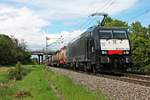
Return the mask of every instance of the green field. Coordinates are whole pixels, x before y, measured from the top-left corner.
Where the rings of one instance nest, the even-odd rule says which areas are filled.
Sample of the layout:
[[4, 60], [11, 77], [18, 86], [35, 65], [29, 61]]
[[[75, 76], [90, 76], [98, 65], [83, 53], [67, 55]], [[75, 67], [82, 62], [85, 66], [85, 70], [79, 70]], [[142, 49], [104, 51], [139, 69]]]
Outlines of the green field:
[[[87, 88], [73, 83], [73, 81], [66, 76], [60, 75], [53, 72], [44, 66], [37, 66], [27, 65], [29, 66], [24, 66], [25, 69], [28, 69], [28, 74], [22, 78], [24, 79], [20, 81], [9, 80], [8, 77], [8, 70], [0, 71], [0, 100], [42, 100], [106, 100], [106, 97], [103, 95], [98, 91], [91, 91], [87, 89]], [[3, 70], [5, 68], [0, 68], [0, 70]]]

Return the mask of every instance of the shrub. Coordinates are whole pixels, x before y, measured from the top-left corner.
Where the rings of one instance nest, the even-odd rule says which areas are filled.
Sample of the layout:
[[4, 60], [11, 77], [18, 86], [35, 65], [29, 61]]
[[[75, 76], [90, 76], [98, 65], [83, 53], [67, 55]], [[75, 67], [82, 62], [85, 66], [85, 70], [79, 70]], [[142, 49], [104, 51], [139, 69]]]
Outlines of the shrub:
[[23, 70], [22, 66], [20, 62], [19, 61], [16, 65], [15, 69], [11, 69], [9, 72], [9, 77], [10, 79], [21, 80], [24, 74], [25, 74]]
[[146, 66], [145, 67], [145, 72], [150, 72], [150, 64]]

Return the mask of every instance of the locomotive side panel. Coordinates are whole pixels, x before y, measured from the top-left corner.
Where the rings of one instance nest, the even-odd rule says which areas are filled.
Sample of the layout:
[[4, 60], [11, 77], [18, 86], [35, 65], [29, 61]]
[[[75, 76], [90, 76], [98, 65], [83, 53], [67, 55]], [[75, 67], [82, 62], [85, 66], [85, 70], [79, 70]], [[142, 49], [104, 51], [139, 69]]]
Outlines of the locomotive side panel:
[[85, 62], [87, 58], [87, 37], [83, 36], [81, 37], [74, 42], [72, 44], [68, 45], [67, 50], [67, 61], [71, 63], [74, 62]]

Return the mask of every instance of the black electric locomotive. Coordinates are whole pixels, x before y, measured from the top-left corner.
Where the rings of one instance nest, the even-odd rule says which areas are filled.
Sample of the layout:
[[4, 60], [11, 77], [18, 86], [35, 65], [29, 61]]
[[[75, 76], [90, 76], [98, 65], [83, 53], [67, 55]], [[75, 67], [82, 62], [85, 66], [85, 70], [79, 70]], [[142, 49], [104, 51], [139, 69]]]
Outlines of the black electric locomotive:
[[104, 18], [101, 24], [90, 28], [85, 32], [79, 36], [76, 40], [68, 44], [66, 54], [66, 61], [68, 65], [75, 69], [82, 69], [86, 71], [88, 70], [92, 70], [93, 72], [106, 70], [107, 71], [119, 70], [119, 71], [127, 69], [127, 67], [131, 62], [131, 57], [130, 59], [131, 54], [131, 50], [130, 43], [128, 36], [128, 30], [125, 28], [119, 28], [115, 27], [107, 28], [103, 26], [103, 23], [105, 19], [106, 15], [104, 15]]

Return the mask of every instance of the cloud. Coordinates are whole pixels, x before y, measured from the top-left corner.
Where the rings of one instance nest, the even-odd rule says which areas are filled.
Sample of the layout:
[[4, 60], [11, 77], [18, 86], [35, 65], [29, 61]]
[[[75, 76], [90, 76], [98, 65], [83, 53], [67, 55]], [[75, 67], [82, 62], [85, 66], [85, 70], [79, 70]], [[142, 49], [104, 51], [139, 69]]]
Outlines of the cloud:
[[33, 12], [29, 9], [25, 7], [18, 9], [13, 7], [9, 7], [4, 5], [1, 5], [0, 8], [1, 8], [0, 13], [0, 33], [3, 34], [9, 35], [13, 35], [17, 38], [20, 39], [24, 39], [26, 41], [29, 48], [33, 48], [34, 45], [37, 45], [37, 48], [40, 48], [44, 44], [43, 39], [44, 41], [44, 36], [42, 32], [41, 33], [41, 28], [42, 28], [48, 25], [50, 23], [46, 20], [44, 20], [38, 16], [33, 14]]
[[[29, 4], [35, 7], [39, 8], [41, 9], [35, 12], [44, 18], [51, 19], [58, 19], [73, 18], [77, 18], [90, 15], [91, 14], [94, 12], [105, 12], [110, 14], [110, 15], [119, 13], [120, 12], [124, 10], [126, 10], [134, 5], [138, 0], [81, 0], [83, 1], [79, 0], [31, 0], [33, 1], [27, 0], [13, 0], [16, 2], [22, 3]], [[41, 13], [42, 11], [42, 15]]]
[[[55, 41], [58, 39], [53, 39], [49, 41], [50, 43], [55, 42], [53, 48], [55, 49], [59, 48], [63, 45], [83, 32], [84, 31], [78, 30], [76, 30], [71, 32], [65, 31], [65, 30], [57, 34], [51, 34], [45, 33], [43, 32], [43, 28], [47, 26], [50, 26], [52, 21], [59, 20], [73, 19], [77, 19], [91, 14], [94, 12], [104, 12], [108, 13], [112, 15], [116, 14], [124, 10], [126, 10], [133, 6], [137, 1], [138, 0], [72, 0], [22, 0], [11, 0], [11, 2], [15, 2], [13, 4], [9, 3], [9, 0], [5, 0], [8, 1], [8, 2], [4, 4], [0, 4], [0, 33], [2, 34], [13, 35], [17, 38], [22, 39], [24, 39], [29, 49], [35, 49], [44, 48], [45, 46], [46, 39], [45, 38], [46, 36], [54, 38], [58, 38], [62, 36], [64, 40], [62, 45], [61, 45]], [[76, 26], [74, 22], [67, 22], [63, 24], [65, 25], [64, 26], [68, 27], [72, 25]], [[18, 7], [19, 3], [21, 5]]]
[[[52, 40], [48, 41], [50, 42], [51, 42], [51, 43], [49, 47], [48, 46], [49, 51], [54, 51], [58, 50], [64, 46], [65, 46], [70, 42], [74, 40], [79, 37], [79, 35], [83, 33], [85, 31], [83, 30], [84, 31], [78, 30], [76, 30], [71, 32], [67, 31], [64, 31], [59, 34], [59, 35], [52, 37], [54, 38], [58, 38], [53, 40], [55, 41]], [[54, 41], [52, 42], [50, 41]]]

